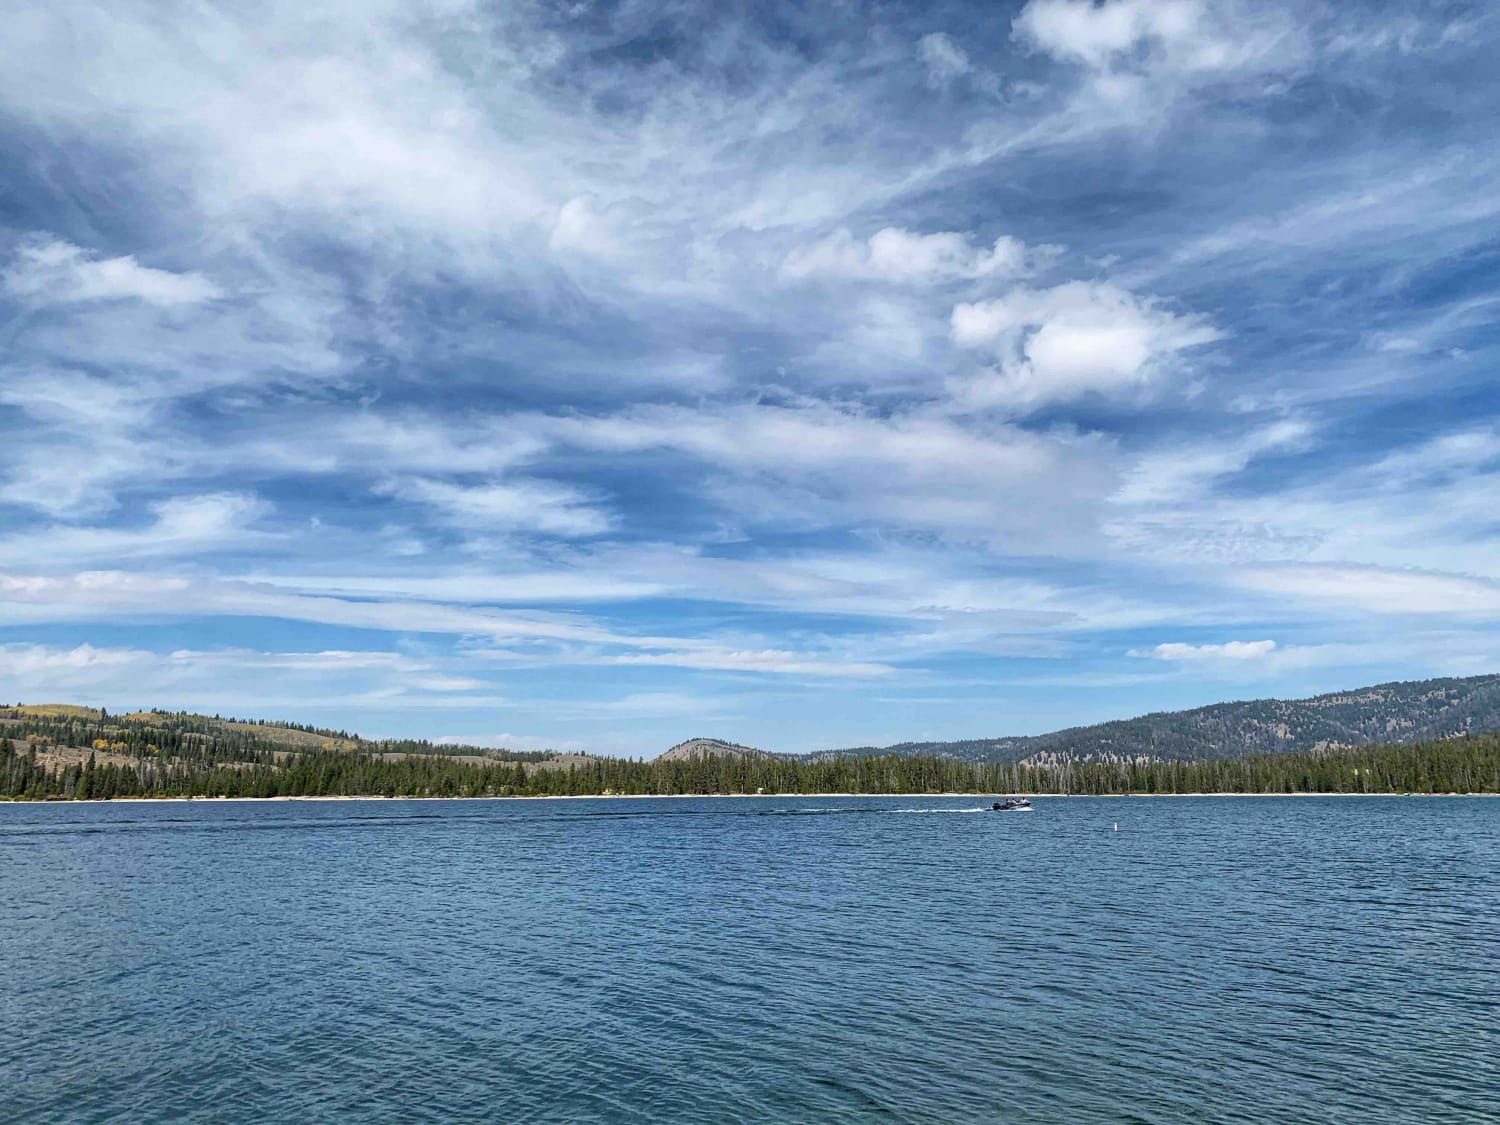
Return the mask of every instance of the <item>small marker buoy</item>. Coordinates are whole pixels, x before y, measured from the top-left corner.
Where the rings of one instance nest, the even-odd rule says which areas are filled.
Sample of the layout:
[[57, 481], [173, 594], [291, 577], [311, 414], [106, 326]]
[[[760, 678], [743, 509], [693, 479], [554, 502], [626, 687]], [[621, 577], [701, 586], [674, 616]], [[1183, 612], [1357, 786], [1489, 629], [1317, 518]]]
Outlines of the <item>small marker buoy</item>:
[[1113, 825], [1113, 830], [1118, 833], [1118, 824], [1116, 821]]

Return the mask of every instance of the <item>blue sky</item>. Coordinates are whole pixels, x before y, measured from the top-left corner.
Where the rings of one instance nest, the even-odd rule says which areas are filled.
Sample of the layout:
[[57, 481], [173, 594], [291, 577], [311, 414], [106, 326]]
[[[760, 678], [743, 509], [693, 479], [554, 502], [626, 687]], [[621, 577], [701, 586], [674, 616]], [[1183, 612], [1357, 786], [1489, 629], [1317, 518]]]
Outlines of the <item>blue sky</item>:
[[0, 699], [202, 709], [502, 745], [645, 754], [705, 733], [782, 750], [1029, 732], [1150, 710], [1500, 669], [1500, 114], [1500, 16], [1489, 4], [1031, 0], [1024, 4], [829, 4], [115, 3], [17, 3], [0, 44]]

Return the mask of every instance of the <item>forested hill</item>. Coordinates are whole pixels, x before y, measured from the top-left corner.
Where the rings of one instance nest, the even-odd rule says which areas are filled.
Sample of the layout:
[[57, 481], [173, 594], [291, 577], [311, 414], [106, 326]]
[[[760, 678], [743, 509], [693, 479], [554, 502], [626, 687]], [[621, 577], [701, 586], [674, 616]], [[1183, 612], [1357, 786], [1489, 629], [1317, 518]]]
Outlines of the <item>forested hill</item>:
[[[1309, 762], [1364, 747], [1426, 745], [1421, 761], [1449, 763], [1431, 775], [1404, 763], [1381, 784], [1396, 788], [1398, 776], [1422, 786], [1488, 775], [1466, 757], [1472, 750], [1436, 750], [1444, 742], [1500, 731], [1500, 674], [1480, 677], [1385, 684], [1295, 701], [1263, 700], [1223, 704], [1023, 737], [914, 743], [790, 756], [708, 738], [689, 739], [649, 763], [585, 755], [510, 751], [409, 740], [369, 740], [344, 730], [162, 711], [115, 714], [77, 706], [0, 706], [0, 797], [67, 797], [82, 793], [135, 794], [425, 793], [752, 792], [809, 792], [816, 785], [888, 792], [1031, 786], [1067, 791], [1105, 791], [1086, 786], [1185, 786], [1206, 782], [1260, 787], [1259, 776], [1172, 772], [1180, 762], [1206, 764], [1302, 756]], [[1376, 768], [1362, 758], [1343, 765], [1361, 771]], [[1281, 775], [1302, 768], [1289, 759], [1273, 772]], [[1153, 766], [1139, 777], [1111, 769]], [[1486, 738], [1483, 753], [1493, 759], [1497, 739]]]
[[1067, 760], [1204, 760], [1377, 744], [1407, 744], [1500, 730], [1500, 674], [1390, 683], [1298, 700], [1271, 699], [1224, 703], [1178, 712], [1163, 712], [1039, 735], [944, 742], [908, 742], [885, 747], [861, 747], [817, 752], [810, 759], [885, 755], [950, 757], [969, 762], [1047, 762]]
[[475, 764], [491, 761], [573, 764], [580, 756], [541, 751], [522, 752], [410, 739], [369, 740], [351, 732], [298, 724], [159, 710], [112, 714], [102, 709], [60, 704], [18, 705], [0, 705], [0, 737], [35, 746], [41, 754], [63, 760], [87, 751], [107, 757], [147, 758], [205, 763], [238, 762], [275, 762], [295, 754], [334, 752], [379, 755], [390, 759], [410, 755], [451, 757]]

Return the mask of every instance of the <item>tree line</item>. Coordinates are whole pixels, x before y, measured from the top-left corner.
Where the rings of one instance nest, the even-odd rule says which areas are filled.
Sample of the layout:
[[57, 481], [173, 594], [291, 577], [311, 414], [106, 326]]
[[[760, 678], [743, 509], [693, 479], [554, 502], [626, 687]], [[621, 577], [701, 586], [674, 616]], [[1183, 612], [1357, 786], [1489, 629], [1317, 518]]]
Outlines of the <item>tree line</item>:
[[523, 761], [470, 764], [440, 754], [392, 759], [370, 753], [342, 751], [285, 752], [228, 762], [215, 756], [188, 759], [138, 753], [123, 761], [100, 762], [95, 754], [74, 765], [50, 766], [39, 760], [35, 745], [0, 738], [0, 798], [31, 800], [136, 797], [262, 797], [307, 796], [465, 797], [608, 795], [817, 794], [1030, 793], [1087, 795], [1208, 793], [1500, 793], [1500, 735], [1485, 735], [1418, 744], [1192, 761], [1060, 761], [1041, 763], [974, 763], [928, 755], [855, 757], [810, 761], [730, 755], [672, 761], [596, 758], [564, 768], [527, 769]]

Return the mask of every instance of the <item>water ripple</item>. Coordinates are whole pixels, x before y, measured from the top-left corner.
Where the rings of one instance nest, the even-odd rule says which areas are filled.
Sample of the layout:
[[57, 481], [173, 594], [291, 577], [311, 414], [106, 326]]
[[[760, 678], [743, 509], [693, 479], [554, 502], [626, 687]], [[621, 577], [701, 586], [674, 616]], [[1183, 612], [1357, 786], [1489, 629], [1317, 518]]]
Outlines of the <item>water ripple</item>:
[[1500, 802], [1367, 800], [1042, 800], [1031, 817], [988, 816], [972, 798], [0, 806], [0, 1121], [44, 1122], [723, 1121], [1058, 1122], [1479, 1121], [1499, 1119]]

